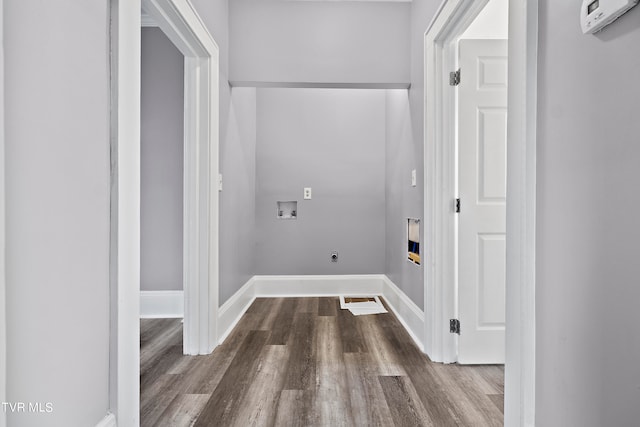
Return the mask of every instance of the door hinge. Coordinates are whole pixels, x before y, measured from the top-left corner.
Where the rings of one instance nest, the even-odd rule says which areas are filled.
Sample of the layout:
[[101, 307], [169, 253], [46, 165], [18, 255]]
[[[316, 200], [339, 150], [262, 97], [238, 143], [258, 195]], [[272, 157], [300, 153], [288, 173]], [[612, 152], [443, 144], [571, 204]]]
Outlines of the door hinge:
[[457, 319], [450, 319], [450, 333], [460, 334], [460, 321]]
[[455, 213], [460, 213], [460, 209], [461, 203], [460, 198], [456, 198], [458, 199], [455, 199]]
[[450, 72], [449, 78], [450, 76], [449, 82], [450, 86], [456, 86], [460, 84], [461, 74], [461, 70], [459, 69], [456, 71]]

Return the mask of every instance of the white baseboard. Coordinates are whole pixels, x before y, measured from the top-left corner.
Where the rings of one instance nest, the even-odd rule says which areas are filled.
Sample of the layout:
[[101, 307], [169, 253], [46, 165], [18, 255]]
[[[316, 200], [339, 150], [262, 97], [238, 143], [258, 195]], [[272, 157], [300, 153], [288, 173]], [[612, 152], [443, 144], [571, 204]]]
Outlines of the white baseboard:
[[140, 318], [180, 318], [184, 317], [184, 291], [140, 291]]
[[98, 427], [115, 427], [117, 426], [116, 422], [116, 418], [114, 414], [110, 413], [109, 413], [95, 426]]
[[222, 344], [223, 342], [255, 299], [254, 281], [254, 277], [252, 277], [230, 298], [220, 307], [218, 314], [218, 330], [222, 332], [219, 336], [219, 344]]
[[220, 307], [219, 314], [218, 327], [221, 332], [219, 343], [222, 343], [244, 314], [255, 298], [339, 296], [342, 295], [356, 296], [363, 295], [382, 295], [389, 306], [421, 351], [425, 351], [422, 340], [424, 325], [424, 314], [414, 302], [385, 275], [376, 274], [372, 275], [341, 275], [257, 276], [253, 277], [227, 301]]
[[422, 339], [424, 335], [424, 312], [400, 289], [386, 276], [384, 276], [384, 288], [382, 294], [385, 300], [400, 322], [405, 328], [420, 350], [424, 353], [424, 345]]
[[354, 296], [372, 294], [381, 294], [384, 282], [384, 275], [376, 274], [372, 275], [329, 275], [271, 276], [254, 276], [256, 297], [314, 297], [348, 295]]

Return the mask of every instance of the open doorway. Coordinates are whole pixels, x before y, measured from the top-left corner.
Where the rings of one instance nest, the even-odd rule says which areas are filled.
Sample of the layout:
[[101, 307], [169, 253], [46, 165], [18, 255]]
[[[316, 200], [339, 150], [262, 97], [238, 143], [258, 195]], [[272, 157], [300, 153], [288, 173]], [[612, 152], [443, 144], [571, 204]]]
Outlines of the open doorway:
[[218, 173], [219, 49], [188, 0], [151, 0], [120, 2], [113, 0], [111, 4], [112, 79], [111, 84], [112, 114], [111, 118], [112, 144], [111, 302], [112, 334], [110, 353], [111, 407], [120, 423], [135, 425], [139, 424], [140, 339], [139, 332], [140, 308], [140, 53], [141, 9], [151, 17], [184, 56], [184, 220], [183, 260], [184, 308], [184, 353], [189, 354], [209, 354], [217, 344], [218, 296]]
[[182, 223], [182, 282], [184, 290], [184, 317], [183, 350], [185, 354], [209, 354], [217, 344], [218, 280], [218, 124], [219, 80], [218, 47], [187, 0], [142, 0], [142, 14], [155, 23], [183, 57], [183, 120]]
[[[490, 165], [492, 175], [481, 178], [492, 182], [491, 188], [483, 188], [485, 202], [491, 201], [495, 205], [504, 204], [494, 182], [506, 181], [506, 239], [502, 240], [501, 231], [486, 235], [485, 249], [497, 254], [506, 266], [494, 265], [489, 276], [498, 277], [504, 275], [506, 287], [494, 286], [488, 293], [507, 302], [498, 309], [488, 308], [493, 317], [485, 317], [485, 329], [502, 329], [502, 319], [495, 319], [504, 309], [504, 323], [508, 326], [504, 332], [505, 382], [505, 424], [533, 425], [535, 421], [535, 189], [537, 47], [538, 1], [508, 0], [508, 72], [506, 137], [508, 149], [503, 155], [491, 157], [493, 162], [499, 157], [506, 160], [506, 179], [502, 168]], [[432, 258], [425, 265], [425, 350], [432, 360], [447, 363], [459, 362], [460, 341], [455, 320], [459, 316], [458, 260], [458, 209], [463, 212], [470, 201], [459, 200], [458, 148], [457, 144], [458, 124], [457, 92], [450, 87], [459, 79], [472, 78], [474, 71], [458, 73], [458, 43], [460, 38], [482, 12], [490, 0], [445, 0], [425, 34], [425, 255]], [[486, 118], [504, 136], [504, 112], [486, 110]], [[476, 178], [478, 161], [477, 138], [479, 109], [474, 108], [470, 128], [476, 135], [474, 153], [469, 157], [474, 161]], [[471, 313], [471, 323], [478, 323], [478, 290], [476, 281], [475, 298], [475, 313]], [[478, 202], [478, 178], [471, 183], [477, 192], [471, 195], [471, 204]], [[471, 257], [476, 264], [469, 269], [478, 276], [478, 250]], [[467, 320], [459, 326], [462, 334], [470, 327]], [[477, 249], [479, 243], [477, 232], [472, 246]], [[478, 75], [478, 58], [472, 66]], [[486, 83], [500, 85], [504, 84], [495, 81]]]
[[148, 16], [143, 15], [141, 34], [141, 110], [140, 142], [141, 146], [140, 193], [140, 263], [141, 318], [175, 318], [184, 316], [183, 276], [184, 202], [183, 192], [184, 154], [184, 56]]

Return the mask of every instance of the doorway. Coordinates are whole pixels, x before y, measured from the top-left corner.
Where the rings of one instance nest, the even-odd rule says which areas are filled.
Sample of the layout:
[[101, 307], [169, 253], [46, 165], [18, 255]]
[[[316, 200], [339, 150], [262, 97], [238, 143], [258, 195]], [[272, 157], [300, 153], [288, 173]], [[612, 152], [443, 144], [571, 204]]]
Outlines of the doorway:
[[[486, 250], [496, 252], [507, 266], [492, 266], [493, 276], [500, 276], [500, 271], [505, 271], [504, 306], [505, 342], [505, 425], [534, 425], [535, 421], [535, 158], [537, 39], [538, 1], [509, 0], [508, 35], [508, 121], [506, 125], [507, 144], [506, 163], [506, 192], [509, 196], [505, 211], [506, 240], [495, 234], [486, 235]], [[432, 360], [447, 363], [459, 362], [460, 341], [454, 325], [459, 313], [458, 274], [458, 206], [462, 212], [469, 204], [463, 199], [457, 204], [459, 184], [457, 135], [458, 115], [456, 91], [451, 89], [450, 80], [455, 84], [458, 61], [458, 41], [490, 1], [445, 0], [425, 33], [425, 250], [425, 349]], [[499, 129], [500, 114], [488, 115], [486, 120], [493, 119]], [[497, 181], [505, 179], [495, 175], [482, 178]], [[495, 318], [489, 320], [491, 329], [498, 323]], [[477, 277], [478, 266], [470, 268]], [[471, 196], [472, 204], [477, 201], [477, 195]], [[470, 73], [460, 72], [462, 80]], [[500, 198], [488, 191], [489, 198]], [[465, 321], [459, 328], [465, 333]], [[490, 294], [500, 294], [494, 287]], [[471, 317], [479, 318], [477, 309]], [[472, 116], [477, 120], [478, 108]], [[477, 235], [473, 246], [478, 246]], [[478, 186], [477, 178], [472, 185]], [[474, 294], [478, 295], [477, 285]]]
[[218, 47], [188, 0], [149, 0], [125, 2], [115, 0], [111, 2], [112, 80], [111, 90], [112, 108], [112, 150], [111, 299], [112, 335], [110, 349], [111, 407], [121, 425], [139, 425], [139, 396], [140, 239], [140, 44], [141, 10], [150, 16], [184, 56], [184, 109], [185, 113], [184, 152], [184, 259], [189, 260], [184, 265], [185, 316], [184, 353], [189, 354], [209, 354], [217, 344], [218, 296], [218, 148], [219, 72]]
[[141, 317], [184, 317], [183, 279], [184, 201], [183, 192], [184, 170], [184, 56], [148, 16], [143, 15], [141, 33], [141, 70], [140, 187], [140, 261]]

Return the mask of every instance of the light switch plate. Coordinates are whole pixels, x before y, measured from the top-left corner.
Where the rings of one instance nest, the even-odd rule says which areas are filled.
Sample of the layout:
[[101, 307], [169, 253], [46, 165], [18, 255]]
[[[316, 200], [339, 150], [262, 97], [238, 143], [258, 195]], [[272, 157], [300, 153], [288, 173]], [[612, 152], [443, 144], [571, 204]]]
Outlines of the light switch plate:
[[307, 187], [308, 188], [304, 188], [304, 198], [305, 200], [309, 200], [312, 199], [312, 189]]
[[220, 191], [220, 193], [223, 189], [223, 178], [222, 174], [219, 174], [218, 187], [218, 191]]
[[416, 171], [415, 169], [411, 171], [411, 184], [414, 188], [417, 184], [417, 180]]

